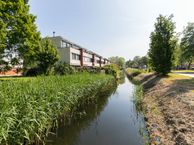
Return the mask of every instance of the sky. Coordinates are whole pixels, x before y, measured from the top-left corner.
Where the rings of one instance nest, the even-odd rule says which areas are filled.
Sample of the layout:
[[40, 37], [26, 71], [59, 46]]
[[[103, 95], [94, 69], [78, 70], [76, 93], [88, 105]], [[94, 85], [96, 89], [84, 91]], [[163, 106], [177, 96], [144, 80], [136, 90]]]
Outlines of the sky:
[[150, 34], [154, 29], [154, 24], [159, 14], [170, 16], [172, 13], [174, 16], [173, 21], [176, 22], [176, 31], [181, 32], [188, 22], [194, 22], [194, 0], [30, 0], [30, 9], [31, 13], [37, 16], [36, 22], [38, 29], [41, 33], [42, 37], [49, 36], [53, 36], [53, 30], [56, 36], [61, 36], [83, 47], [93, 51], [105, 57], [117, 56], [124, 57], [126, 60], [131, 59], [136, 56], [143, 56], [147, 54], [149, 48], [150, 38]]

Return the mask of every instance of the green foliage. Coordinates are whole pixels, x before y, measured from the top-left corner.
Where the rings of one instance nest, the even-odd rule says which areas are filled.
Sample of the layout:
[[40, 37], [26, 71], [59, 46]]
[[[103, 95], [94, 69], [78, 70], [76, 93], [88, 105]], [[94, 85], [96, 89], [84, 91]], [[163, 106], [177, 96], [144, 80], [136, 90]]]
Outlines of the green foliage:
[[173, 65], [176, 69], [183, 68], [183, 67], [185, 60], [183, 56], [182, 58], [182, 51], [180, 47], [180, 44], [177, 43], [177, 45], [174, 51], [174, 58]]
[[108, 59], [112, 62], [110, 63], [113, 63], [119, 66], [121, 69], [124, 68], [125, 64], [125, 59], [122, 57], [114, 56], [116, 57], [111, 57]]
[[36, 57], [37, 65], [39, 69], [42, 73], [47, 75], [47, 73], [48, 75], [51, 69], [58, 60], [59, 60], [59, 56], [56, 48], [52, 45], [51, 41], [47, 38], [46, 38], [41, 41], [41, 45], [40, 49], [36, 52], [36, 56], [34, 57]]
[[182, 53], [181, 56], [184, 60], [188, 62], [188, 68], [189, 70], [192, 62], [193, 60], [194, 62], [194, 23], [188, 23], [187, 27], [184, 29], [183, 34], [183, 38], [181, 40], [181, 49]]
[[[6, 70], [11, 69], [7, 67], [9, 66], [4, 64], [6, 64], [6, 61], [4, 59], [4, 54], [6, 39], [6, 26], [4, 22], [0, 19], [0, 72], [6, 71]], [[1, 1], [0, 3], [0, 8], [1, 6]]]
[[49, 130], [53, 125], [57, 125], [57, 120], [61, 117], [65, 117], [75, 106], [79, 105], [80, 101], [84, 102], [83, 101], [95, 96], [101, 89], [112, 84], [116, 80], [111, 76], [106, 75], [84, 74], [79, 75], [57, 76], [53, 76], [30, 78], [21, 78], [2, 80], [0, 82], [1, 89], [0, 90], [0, 116], [0, 144], [18, 145], [25, 144], [32, 144], [36, 141], [40, 141], [48, 134]]
[[141, 56], [136, 56], [132, 59], [134, 60], [129, 60], [126, 62], [126, 66], [132, 68], [141, 68], [139, 69], [147, 68], [148, 59], [147, 56], [139, 57]]
[[145, 71], [138, 69], [133, 69], [129, 68], [125, 70], [128, 72], [126, 73], [129, 73], [133, 75], [134, 76], [136, 76], [142, 73], [143, 72]]
[[134, 61], [130, 59], [127, 61], [126, 62], [126, 67], [128, 67], [133, 68], [134, 66]]
[[160, 74], [165, 75], [170, 72], [172, 66], [173, 58], [173, 53], [176, 46], [177, 40], [174, 34], [175, 34], [175, 25], [172, 21], [172, 16], [167, 17], [165, 16], [160, 15], [157, 19], [157, 21], [155, 24], [155, 28], [154, 32], [151, 33], [150, 40], [151, 38], [150, 48], [148, 53], [149, 57], [149, 64], [153, 70]]
[[142, 85], [137, 85], [135, 86], [134, 97], [134, 101], [136, 105], [136, 106], [138, 109], [139, 110], [143, 111], [142, 110], [142, 108], [143, 94], [144, 94]]
[[[131, 68], [127, 68], [126, 71], [127, 77], [131, 80], [136, 76], [137, 76], [142, 73], [147, 72], [144, 70]], [[135, 82], [134, 81], [134, 83], [135, 83]]]
[[[1, 62], [4, 64], [5, 68], [8, 66], [20, 65], [22, 63], [20, 59], [24, 60], [24, 64], [25, 66], [30, 63], [34, 61], [35, 50], [39, 49], [40, 45], [39, 43], [40, 39], [40, 34], [41, 33], [37, 32], [37, 28], [35, 24], [35, 16], [29, 13], [29, 8], [28, 1], [26, 0], [2, 0], [4, 1], [0, 1], [0, 23], [2, 24], [0, 29], [1, 33], [3, 31], [0, 35], [6, 36], [1, 38], [0, 37], [1, 47], [1, 51], [0, 53], [1, 57], [0, 59], [5, 58]], [[2, 42], [2, 38], [6, 40]], [[3, 48], [2, 50], [2, 46], [3, 44]]]
[[134, 67], [139, 68], [140, 66], [141, 57], [139, 56], [135, 56], [133, 60], [134, 64]]
[[6, 26], [5, 24], [0, 18], [0, 57], [1, 55], [4, 51], [6, 39], [6, 28], [5, 30]]
[[121, 76], [121, 71], [118, 65], [114, 64], [112, 64], [104, 66], [104, 69], [106, 74], [110, 74], [117, 78], [120, 78]]
[[60, 62], [58, 63], [54, 66], [54, 73], [58, 75], [63, 75], [72, 74], [76, 73], [76, 69], [72, 66], [71, 66], [68, 64], [64, 62], [65, 63]]

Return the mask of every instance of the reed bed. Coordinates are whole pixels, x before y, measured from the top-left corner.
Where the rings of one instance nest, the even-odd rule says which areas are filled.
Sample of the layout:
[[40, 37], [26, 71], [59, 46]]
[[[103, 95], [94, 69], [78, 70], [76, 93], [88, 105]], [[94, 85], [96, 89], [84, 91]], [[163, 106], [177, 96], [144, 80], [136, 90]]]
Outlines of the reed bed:
[[60, 117], [65, 117], [66, 114], [71, 111], [73, 107], [79, 104], [79, 102], [94, 96], [103, 88], [107, 86], [114, 81], [113, 77], [108, 75], [92, 74], [76, 74], [78, 75], [60, 76], [53, 76], [30, 78], [6, 79], [0, 80], [0, 144], [16, 145], [27, 144], [37, 144], [40, 142], [42, 143], [52, 127], [55, 126], [57, 127], [58, 121]]

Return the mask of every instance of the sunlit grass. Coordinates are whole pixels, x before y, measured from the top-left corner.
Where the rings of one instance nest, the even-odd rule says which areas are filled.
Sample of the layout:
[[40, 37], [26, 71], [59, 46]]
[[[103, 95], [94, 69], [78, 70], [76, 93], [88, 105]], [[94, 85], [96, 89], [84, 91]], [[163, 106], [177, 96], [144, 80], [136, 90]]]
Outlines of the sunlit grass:
[[193, 72], [194, 74], [194, 70], [174, 70], [171, 72]]
[[54, 124], [57, 125], [57, 121], [60, 116], [65, 116], [65, 113], [69, 112], [74, 106], [79, 104], [80, 100], [86, 100], [91, 97], [94, 97], [102, 88], [107, 86], [108, 84], [113, 83], [114, 79], [112, 76], [95, 74], [78, 74], [80, 75], [58, 76], [39, 77], [29, 78], [10, 78], [0, 79], [0, 87], [1, 85], [0, 94], [0, 144], [15, 144], [13, 145], [22, 144], [32, 144], [36, 140], [41, 141], [48, 134], [49, 130]]
[[191, 79], [191, 77], [178, 74], [173, 73], [169, 73], [167, 78], [170, 80], [181, 79]]
[[142, 73], [146, 73], [147, 71], [143, 69], [129, 68], [128, 68], [125, 70], [129, 73], [137, 73], [135, 72]]
[[132, 78], [131, 79], [134, 77], [140, 75], [138, 74], [146, 73], [146, 70], [141, 69], [127, 68], [126, 71], [128, 78]]

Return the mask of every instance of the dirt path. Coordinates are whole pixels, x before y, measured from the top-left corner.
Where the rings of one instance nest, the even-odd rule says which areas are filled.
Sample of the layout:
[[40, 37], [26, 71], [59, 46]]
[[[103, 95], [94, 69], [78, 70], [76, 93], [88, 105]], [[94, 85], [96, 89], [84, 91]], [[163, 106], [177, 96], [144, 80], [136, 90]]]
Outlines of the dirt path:
[[152, 74], [142, 74], [134, 79], [141, 81], [144, 87], [145, 91], [144, 98], [143, 102], [146, 109], [146, 118], [148, 126], [148, 129], [150, 133], [151, 144], [154, 145], [158, 144], [167, 145], [194, 145], [194, 78], [192, 78], [175, 74], [171, 74], [169, 77], [163, 78], [157, 77]]

